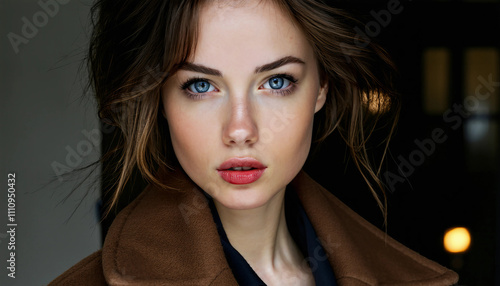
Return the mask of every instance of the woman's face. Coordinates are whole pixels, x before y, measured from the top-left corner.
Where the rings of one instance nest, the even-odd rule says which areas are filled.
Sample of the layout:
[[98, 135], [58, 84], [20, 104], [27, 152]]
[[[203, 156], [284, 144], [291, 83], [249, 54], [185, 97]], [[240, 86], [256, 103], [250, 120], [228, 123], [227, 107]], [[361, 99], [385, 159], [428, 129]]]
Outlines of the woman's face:
[[284, 191], [286, 186], [301, 169], [308, 155], [312, 137], [313, 115], [324, 105], [327, 88], [321, 87], [315, 58], [312, 48], [300, 30], [276, 7], [268, 1], [250, 1], [237, 7], [229, 5], [209, 5], [201, 9], [198, 41], [196, 51], [182, 68], [168, 79], [162, 90], [163, 111], [168, 123], [174, 151], [183, 169], [195, 183], [225, 207], [233, 209], [250, 209], [263, 206], [279, 193]]

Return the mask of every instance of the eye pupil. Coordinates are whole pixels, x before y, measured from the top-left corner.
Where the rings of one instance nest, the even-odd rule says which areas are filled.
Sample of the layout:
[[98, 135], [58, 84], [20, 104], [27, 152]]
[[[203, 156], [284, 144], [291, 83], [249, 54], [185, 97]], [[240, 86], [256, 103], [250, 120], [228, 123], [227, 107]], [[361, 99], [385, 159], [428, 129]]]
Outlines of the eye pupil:
[[196, 83], [195, 84], [195, 88], [197, 92], [204, 92], [208, 91], [209, 88], [209, 84], [205, 81], [200, 81]]
[[283, 78], [279, 77], [275, 77], [270, 79], [270, 87], [273, 89], [279, 89], [283, 87], [284, 82]]

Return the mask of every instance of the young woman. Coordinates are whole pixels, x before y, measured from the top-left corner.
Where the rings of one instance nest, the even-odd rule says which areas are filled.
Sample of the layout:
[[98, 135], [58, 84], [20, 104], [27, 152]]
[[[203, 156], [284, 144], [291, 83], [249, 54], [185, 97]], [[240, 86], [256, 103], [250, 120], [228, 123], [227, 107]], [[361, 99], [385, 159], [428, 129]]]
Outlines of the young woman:
[[385, 205], [374, 190], [383, 185], [367, 155], [366, 142], [380, 114], [398, 108], [397, 97], [391, 87], [391, 65], [383, 51], [368, 41], [355, 46], [350, 16], [314, 0], [210, 1], [105, 1], [97, 2], [94, 11], [97, 15], [90, 50], [90, 66], [101, 117], [119, 126], [123, 134], [123, 147], [116, 151], [121, 155], [114, 198], [115, 204], [134, 167], [138, 168], [150, 184], [137, 199], [118, 215], [110, 229], [102, 249], [82, 261], [56, 279], [51, 285], [436, 285], [451, 285], [458, 281], [456, 274], [404, 247], [354, 213], [301, 170], [308, 156], [313, 136], [322, 139], [335, 130], [342, 135], [356, 163], [382, 209]]

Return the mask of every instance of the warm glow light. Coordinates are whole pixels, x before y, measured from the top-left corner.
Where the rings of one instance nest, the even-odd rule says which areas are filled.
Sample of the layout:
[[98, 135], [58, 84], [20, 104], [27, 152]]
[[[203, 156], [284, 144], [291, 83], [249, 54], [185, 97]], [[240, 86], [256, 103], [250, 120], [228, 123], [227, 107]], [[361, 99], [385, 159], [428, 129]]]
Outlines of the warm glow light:
[[368, 106], [368, 110], [373, 113], [383, 113], [389, 110], [390, 106], [390, 102], [388, 97], [386, 95], [378, 93], [379, 92], [370, 92], [370, 101], [367, 93], [363, 93], [363, 97], [362, 98], [363, 104], [367, 105]]
[[444, 246], [447, 251], [453, 253], [458, 253], [466, 251], [469, 248], [471, 239], [469, 232], [466, 228], [462, 227], [458, 227], [449, 230], [445, 233], [444, 240]]

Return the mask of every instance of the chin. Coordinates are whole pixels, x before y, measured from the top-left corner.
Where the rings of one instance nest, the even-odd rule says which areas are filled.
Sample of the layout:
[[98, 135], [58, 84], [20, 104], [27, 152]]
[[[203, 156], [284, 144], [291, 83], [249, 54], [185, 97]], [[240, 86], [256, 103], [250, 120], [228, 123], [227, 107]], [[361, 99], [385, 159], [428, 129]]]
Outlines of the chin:
[[232, 188], [230, 187], [219, 193], [218, 195], [213, 197], [214, 199], [226, 208], [236, 210], [248, 210], [258, 208], [263, 206], [267, 204], [278, 192], [269, 193], [269, 190], [265, 191], [261, 189], [253, 188], [249, 187], [244, 189]]

